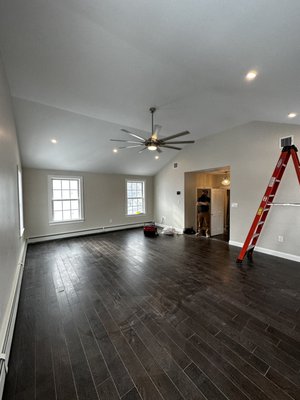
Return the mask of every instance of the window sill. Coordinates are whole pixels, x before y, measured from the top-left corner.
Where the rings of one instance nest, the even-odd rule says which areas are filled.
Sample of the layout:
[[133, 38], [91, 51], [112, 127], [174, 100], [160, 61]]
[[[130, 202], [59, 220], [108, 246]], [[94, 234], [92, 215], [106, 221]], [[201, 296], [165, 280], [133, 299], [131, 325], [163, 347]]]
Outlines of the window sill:
[[126, 217], [133, 217], [146, 216], [146, 213], [140, 213], [136, 214], [126, 214]]
[[49, 221], [49, 225], [60, 225], [71, 224], [84, 222], [85, 220], [83, 217], [82, 219], [74, 220], [57, 221]]

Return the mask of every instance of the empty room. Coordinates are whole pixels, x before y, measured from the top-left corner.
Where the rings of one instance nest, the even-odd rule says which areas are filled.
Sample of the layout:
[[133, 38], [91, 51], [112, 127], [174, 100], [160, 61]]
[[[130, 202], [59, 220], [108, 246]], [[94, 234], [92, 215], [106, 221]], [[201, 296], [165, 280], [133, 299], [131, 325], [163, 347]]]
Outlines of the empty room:
[[0, 0], [0, 400], [300, 400], [300, 167], [298, 150], [300, 145], [300, 109], [299, 70], [300, 1], [246, 0], [127, 1], [113, 0]]

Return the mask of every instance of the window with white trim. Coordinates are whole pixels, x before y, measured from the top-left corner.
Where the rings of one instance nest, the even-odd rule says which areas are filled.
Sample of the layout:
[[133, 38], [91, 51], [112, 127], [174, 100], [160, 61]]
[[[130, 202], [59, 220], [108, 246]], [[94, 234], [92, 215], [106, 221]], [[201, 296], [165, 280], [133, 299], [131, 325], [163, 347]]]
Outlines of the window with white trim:
[[77, 221], [83, 219], [83, 209], [82, 186], [82, 177], [71, 177], [51, 176], [49, 179], [49, 211], [50, 223], [55, 223]]
[[19, 220], [19, 233], [20, 237], [22, 237], [24, 232], [24, 224], [23, 205], [23, 197], [22, 178], [22, 172], [19, 166], [17, 168], [17, 172], [18, 192], [18, 200]]
[[143, 181], [137, 181], [127, 180], [126, 183], [127, 205], [127, 215], [134, 215], [145, 214], [145, 182]]

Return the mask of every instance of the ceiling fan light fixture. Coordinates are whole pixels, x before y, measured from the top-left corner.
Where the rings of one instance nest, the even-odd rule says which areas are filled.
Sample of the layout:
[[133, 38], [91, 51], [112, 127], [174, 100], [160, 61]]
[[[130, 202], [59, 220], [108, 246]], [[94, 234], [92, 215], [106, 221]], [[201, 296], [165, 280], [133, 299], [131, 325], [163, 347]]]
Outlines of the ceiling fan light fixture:
[[157, 149], [157, 146], [154, 144], [150, 144], [147, 148], [149, 149], [147, 150], [154, 151]]

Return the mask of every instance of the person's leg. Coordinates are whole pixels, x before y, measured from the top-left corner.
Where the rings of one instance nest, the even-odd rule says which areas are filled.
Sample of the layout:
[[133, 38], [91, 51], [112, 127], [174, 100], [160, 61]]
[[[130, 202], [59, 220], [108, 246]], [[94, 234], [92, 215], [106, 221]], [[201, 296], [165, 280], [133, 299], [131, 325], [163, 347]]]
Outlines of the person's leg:
[[200, 233], [200, 214], [198, 211], [197, 216], [197, 222], [196, 235], [199, 235]]
[[209, 237], [210, 235], [210, 216], [209, 212], [207, 212], [204, 217], [205, 223], [204, 221], [205, 227], [205, 231], [206, 237]]
[[200, 215], [200, 227], [199, 231], [201, 235], [202, 231], [204, 234], [206, 229], [205, 218], [205, 213], [201, 212]]

